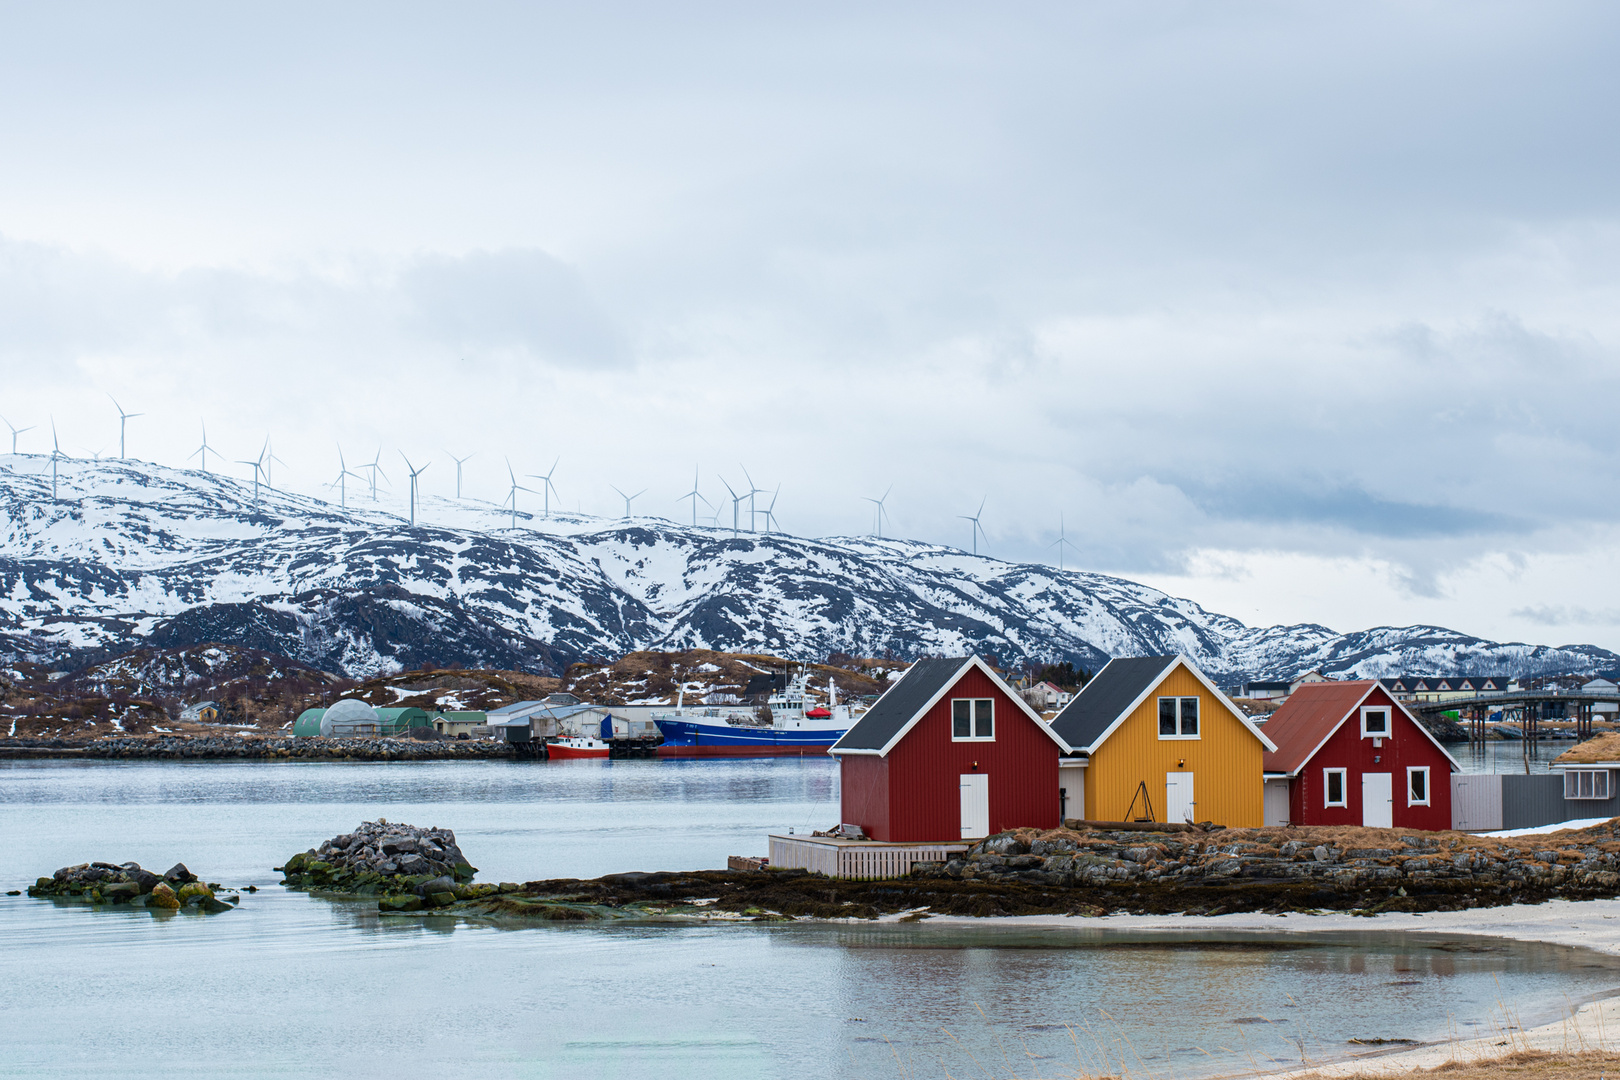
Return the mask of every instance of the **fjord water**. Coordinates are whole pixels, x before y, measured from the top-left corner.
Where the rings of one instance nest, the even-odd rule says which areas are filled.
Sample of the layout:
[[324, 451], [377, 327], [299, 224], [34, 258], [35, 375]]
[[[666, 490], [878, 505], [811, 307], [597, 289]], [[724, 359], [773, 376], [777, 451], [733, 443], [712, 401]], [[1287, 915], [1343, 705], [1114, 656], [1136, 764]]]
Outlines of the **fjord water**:
[[486, 880], [524, 880], [628, 870], [714, 868], [730, 853], [762, 853], [765, 832], [826, 825], [837, 819], [837, 772], [831, 761], [348, 764], [0, 762], [0, 883], [14, 889], [59, 866], [88, 859], [133, 860], [161, 869], [180, 859], [212, 881], [261, 887], [230, 914], [165, 916], [0, 896], [0, 1076], [53, 1076], [109, 1069], [129, 1078], [200, 1072], [245, 1077], [806, 1077], [897, 1077], [979, 1074], [1060, 1076], [1113, 1064], [1139, 1076], [1201, 1077], [1340, 1055], [1350, 1038], [1437, 1038], [1553, 1019], [1578, 1000], [1620, 989], [1620, 966], [1584, 951], [1435, 935], [1239, 935], [1197, 925], [1177, 934], [1100, 932], [1079, 919], [1058, 929], [925, 925], [477, 925], [446, 918], [378, 917], [372, 904], [327, 902], [280, 889], [272, 868], [293, 852], [375, 817], [452, 828]]

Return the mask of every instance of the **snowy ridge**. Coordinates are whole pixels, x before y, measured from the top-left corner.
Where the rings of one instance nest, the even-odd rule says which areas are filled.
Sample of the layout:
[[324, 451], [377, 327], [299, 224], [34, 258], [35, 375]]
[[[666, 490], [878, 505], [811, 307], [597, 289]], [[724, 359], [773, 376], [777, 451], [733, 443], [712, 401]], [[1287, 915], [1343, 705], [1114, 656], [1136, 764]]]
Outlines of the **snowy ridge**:
[[553, 671], [579, 657], [613, 657], [634, 649], [712, 648], [817, 660], [836, 650], [856, 655], [993, 653], [1005, 662], [1070, 658], [1094, 669], [1109, 657], [1182, 652], [1223, 680], [1290, 676], [1308, 668], [1363, 675], [1539, 672], [1620, 667], [1620, 655], [1588, 646], [1547, 647], [1488, 642], [1438, 627], [1379, 628], [1343, 635], [1317, 625], [1255, 628], [1124, 578], [995, 560], [936, 545], [867, 537], [800, 538], [784, 534], [744, 534], [647, 517], [619, 523], [570, 513], [510, 515], [489, 503], [423, 497], [414, 529], [402, 516], [399, 499], [351, 492], [349, 507], [263, 487], [255, 509], [251, 482], [136, 462], [60, 462], [58, 501], [51, 500], [49, 465], [43, 457], [0, 455], [0, 501], [6, 518], [0, 548], [0, 655], [73, 667], [148, 645], [172, 649], [215, 640], [286, 655], [317, 667], [363, 677], [427, 663]]

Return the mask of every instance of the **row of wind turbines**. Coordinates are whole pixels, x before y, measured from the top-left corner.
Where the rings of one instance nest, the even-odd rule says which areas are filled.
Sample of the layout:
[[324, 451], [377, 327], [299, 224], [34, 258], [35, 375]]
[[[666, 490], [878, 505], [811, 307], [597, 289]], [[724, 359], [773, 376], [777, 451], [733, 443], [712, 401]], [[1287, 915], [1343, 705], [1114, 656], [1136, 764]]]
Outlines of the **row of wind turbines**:
[[[756, 532], [763, 517], [766, 533], [781, 531], [774, 510], [782, 490], [780, 482], [774, 490], [757, 486], [745, 466], [738, 464], [746, 483], [736, 487], [723, 475], [716, 475], [731, 499], [733, 537], [742, 533], [742, 503], [748, 502], [747, 532]], [[511, 513], [511, 529], [517, 530], [518, 492], [542, 495], [544, 518], [550, 518], [550, 500], [557, 492], [553, 479], [561, 460], [559, 455], [546, 474], [525, 474], [525, 478], [541, 481], [539, 490], [520, 484], [509, 458], [505, 458], [510, 487], [500, 506]], [[365, 475], [349, 468], [340, 444], [337, 448], [340, 466], [336, 479], [324, 486], [339, 491], [340, 506], [347, 508], [346, 480], [351, 477], [368, 485], [372, 502], [378, 502], [378, 478], [390, 482], [381, 465], [381, 446], [371, 462], [358, 465]], [[234, 461], [253, 469], [254, 507], [258, 507], [261, 483], [273, 490], [273, 466], [287, 464], [275, 454], [268, 435], [257, 458]], [[692, 489], [674, 502], [690, 501], [692, 526], [699, 524], [699, 501], [712, 511], [708, 522], [718, 528], [726, 499], [711, 501], [700, 490], [700, 469], [695, 468]], [[419, 468], [400, 450], [409, 480], [409, 519], [413, 528], [416, 522], [420, 476], [432, 465], [431, 460]], [[893, 484], [879, 497], [861, 497], [874, 506], [873, 535], [882, 540], [886, 523], [893, 524], [886, 506]], [[982, 523], [987, 494], [974, 514], [956, 516], [970, 523], [971, 552], [976, 556], [979, 538], [989, 540]], [[70, 458], [61, 451], [54, 418], [51, 422], [52, 450], [49, 458], [53, 502], [57, 498], [58, 462]], [[209, 444], [205, 422], [201, 423], [201, 444], [185, 460], [199, 460], [202, 472], [208, 473], [208, 454], [215, 454], [217, 465], [225, 456]], [[119, 415], [119, 460], [126, 459], [127, 421], [146, 415], [125, 411], [116, 398], [108, 395]], [[1060, 571], [1064, 568], [1064, 556], [1075, 547], [1066, 537], [1066, 523], [1061, 513], [1059, 537], [1046, 547], [1056, 548]], [[462, 500], [463, 466], [477, 454], [460, 456], [444, 451], [455, 463], [456, 500]], [[615, 485], [608, 485], [624, 502], [624, 521], [633, 518], [633, 501], [647, 494], [647, 488], [630, 495]], [[19, 436], [35, 429], [35, 425], [19, 428], [0, 415], [12, 435], [12, 454], [17, 455]], [[759, 506], [762, 495], [770, 495], [769, 503]], [[100, 450], [92, 455], [100, 460]]]

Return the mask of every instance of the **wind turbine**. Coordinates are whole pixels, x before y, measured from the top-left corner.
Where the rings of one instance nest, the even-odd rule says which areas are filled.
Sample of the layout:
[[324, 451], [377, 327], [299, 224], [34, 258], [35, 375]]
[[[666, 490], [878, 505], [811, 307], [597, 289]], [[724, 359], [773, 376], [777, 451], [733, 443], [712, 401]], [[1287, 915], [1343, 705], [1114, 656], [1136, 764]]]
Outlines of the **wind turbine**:
[[274, 454], [270, 438], [267, 434], [265, 445], [261, 455], [264, 459], [265, 467], [266, 486], [273, 488], [272, 463], [287, 464]]
[[1066, 540], [1065, 524], [1063, 515], [1060, 512], [1060, 534], [1059, 539], [1048, 545], [1049, 548], [1056, 546], [1059, 550], [1060, 571], [1064, 570], [1063, 555], [1065, 546], [1072, 548], [1074, 547], [1073, 543]]
[[741, 500], [745, 496], [740, 496], [722, 476], [720, 476], [721, 481], [731, 495], [733, 504], [733, 533], [735, 539], [739, 532], [739, 509]]
[[381, 448], [379, 448], [372, 463], [362, 465], [362, 467], [371, 470], [370, 479], [371, 496], [374, 503], [377, 502], [377, 477], [380, 473], [385, 481], [389, 479], [380, 467], [380, 458]]
[[53, 441], [53, 449], [50, 459], [52, 475], [52, 498], [53, 502], [57, 501], [57, 491], [58, 479], [57, 462], [65, 458], [61, 453], [53, 418], [51, 422]]
[[256, 513], [258, 507], [259, 497], [260, 473], [264, 465], [264, 453], [262, 449], [259, 458], [251, 461], [238, 459], [237, 463], [248, 465], [254, 469], [254, 508]]
[[339, 444], [338, 448], [340, 459], [340, 472], [338, 478], [327, 486], [338, 486], [340, 490], [340, 506], [346, 508], [346, 477], [353, 474], [358, 479], [365, 479], [361, 475], [347, 469], [344, 457]]
[[694, 486], [692, 490], [676, 500], [691, 499], [692, 519], [692, 526], [696, 527], [696, 503], [700, 500], [713, 509], [714, 504], [710, 503], [698, 490], [698, 479], [699, 475], [697, 467], [695, 467], [694, 476]]
[[22, 433], [33, 430], [34, 426], [18, 429], [7, 419], [0, 417], [11, 431], [12, 435], [12, 454], [17, 455], [17, 437]]
[[774, 516], [774, 506], [780, 493], [780, 489], [781, 485], [779, 484], [769, 505], [761, 512], [765, 515], [767, 522], [767, 533], [777, 528], [777, 522]]
[[508, 457], [507, 462], [511, 487], [508, 498], [511, 504], [512, 523], [511, 528], [516, 530], [517, 500], [517, 494], [518, 490], [533, 492], [532, 490], [516, 483], [515, 475]]
[[194, 451], [193, 454], [188, 456], [187, 460], [200, 455], [202, 471], [206, 473], [208, 472], [206, 465], [208, 453], [213, 452], [218, 457], [219, 453], [207, 443], [206, 432], [206, 424], [202, 423], [202, 443], [198, 450]]
[[113, 401], [119, 413], [120, 419], [120, 460], [125, 460], [125, 426], [128, 419], [145, 415], [126, 413], [118, 402], [109, 394], [109, 399]]
[[750, 532], [756, 531], [757, 517], [757, 512], [755, 508], [755, 494], [765, 493], [765, 489], [759, 489], [753, 482], [745, 467], [739, 463], [739, 466], [743, 471], [749, 486], [749, 491], [745, 494], [750, 503]]
[[977, 554], [977, 539], [983, 532], [980, 520], [987, 496], [981, 500], [981, 505], [974, 516], [958, 515], [959, 519], [968, 520], [973, 524], [973, 541], [973, 555]]
[[639, 497], [646, 492], [647, 488], [633, 495], [627, 495], [615, 486], [610, 485], [625, 501], [625, 513], [624, 520], [628, 521], [631, 517], [631, 503], [633, 499]]
[[448, 450], [444, 451], [456, 462], [456, 497], [459, 501], [462, 496], [462, 468], [464, 463], [477, 453], [470, 454], [465, 457], [459, 458], [452, 454], [451, 455]]
[[876, 499], [864, 496], [863, 499], [874, 504], [876, 508], [876, 535], [880, 540], [883, 536], [882, 531], [883, 521], [886, 514], [885, 503], [892, 489], [892, 483], [885, 493], [883, 497]]
[[409, 471], [410, 487], [410, 524], [414, 527], [417, 502], [417, 492], [418, 488], [417, 477], [431, 465], [431, 461], [419, 469], [414, 467], [406, 456], [401, 452], [402, 458], [405, 462]]
[[560, 456], [555, 459], [551, 470], [546, 474], [525, 474], [530, 478], [542, 479], [543, 483], [544, 511], [545, 517], [549, 520], [549, 495], [556, 492], [551, 479], [560, 460]]

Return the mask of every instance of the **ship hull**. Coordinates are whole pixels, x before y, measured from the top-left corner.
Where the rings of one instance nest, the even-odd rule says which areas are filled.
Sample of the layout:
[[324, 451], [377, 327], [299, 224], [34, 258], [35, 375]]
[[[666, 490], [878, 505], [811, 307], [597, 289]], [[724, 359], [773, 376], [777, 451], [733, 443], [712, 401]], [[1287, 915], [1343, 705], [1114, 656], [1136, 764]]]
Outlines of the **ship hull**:
[[665, 739], [656, 752], [659, 757], [718, 757], [823, 755], [844, 733], [844, 729], [813, 729], [809, 730], [735, 727], [731, 725], [694, 723], [690, 721], [659, 719], [655, 722]]

